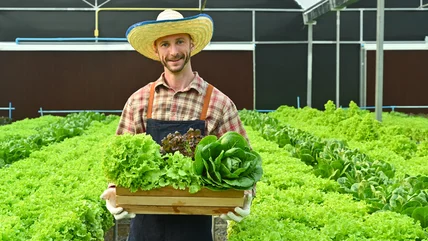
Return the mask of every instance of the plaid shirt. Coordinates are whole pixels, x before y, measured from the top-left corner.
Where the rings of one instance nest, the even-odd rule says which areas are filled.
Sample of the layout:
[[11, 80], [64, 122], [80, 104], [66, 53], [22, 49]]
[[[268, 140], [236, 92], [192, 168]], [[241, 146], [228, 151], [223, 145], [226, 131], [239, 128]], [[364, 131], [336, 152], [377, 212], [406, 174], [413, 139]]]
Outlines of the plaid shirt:
[[[164, 77], [164, 72], [157, 81], [149, 83], [132, 94], [127, 101], [124, 107], [118, 128], [116, 132], [119, 135], [125, 133], [135, 134], [145, 132], [147, 118], [147, 108], [151, 85], [156, 84], [152, 110], [152, 118], [160, 120], [194, 120], [199, 119], [202, 111], [203, 103], [208, 83], [201, 78], [196, 71], [195, 76], [188, 87], [181, 91], [176, 92], [166, 84]], [[244, 129], [238, 114], [237, 108], [230, 98], [216, 88], [213, 88], [206, 119], [206, 128], [205, 133], [208, 135], [216, 135], [218, 138], [228, 131], [235, 131], [241, 134], [248, 140], [247, 134]]]

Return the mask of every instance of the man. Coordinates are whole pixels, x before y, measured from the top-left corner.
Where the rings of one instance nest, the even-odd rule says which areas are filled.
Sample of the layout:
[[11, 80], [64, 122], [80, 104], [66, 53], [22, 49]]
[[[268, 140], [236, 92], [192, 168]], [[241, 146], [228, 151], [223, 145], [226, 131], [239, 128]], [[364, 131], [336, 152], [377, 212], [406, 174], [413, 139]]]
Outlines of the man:
[[[166, 10], [160, 13], [156, 21], [145, 21], [132, 25], [127, 32], [128, 41], [136, 51], [149, 58], [162, 63], [164, 70], [159, 79], [146, 85], [132, 94], [125, 105], [116, 134], [130, 133], [134, 134], [146, 132], [159, 144], [166, 135], [178, 131], [183, 134], [191, 128], [201, 130], [203, 135], [215, 135], [219, 137], [228, 131], [236, 131], [248, 139], [240, 119], [235, 105], [227, 96], [201, 78], [196, 71], [192, 70], [190, 58], [201, 51], [210, 42], [213, 32], [213, 23], [211, 18], [205, 14], [184, 18], [180, 13], [172, 10]], [[106, 200], [106, 206], [116, 219], [131, 218], [129, 241], [212, 241], [212, 217], [203, 215], [137, 215], [128, 213], [120, 207], [116, 207], [115, 196], [115, 186], [109, 184], [109, 188], [100, 196]], [[254, 194], [252, 191], [246, 191], [244, 208], [235, 208], [236, 214], [232, 212], [220, 215], [224, 220], [234, 220], [239, 222], [250, 213], [251, 202]]]

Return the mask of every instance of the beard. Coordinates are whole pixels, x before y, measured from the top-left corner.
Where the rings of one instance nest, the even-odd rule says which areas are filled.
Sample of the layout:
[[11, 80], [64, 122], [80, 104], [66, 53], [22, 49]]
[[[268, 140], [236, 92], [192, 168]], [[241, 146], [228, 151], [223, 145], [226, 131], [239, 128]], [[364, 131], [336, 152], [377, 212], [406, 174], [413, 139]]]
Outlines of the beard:
[[[164, 67], [165, 67], [172, 73], [177, 73], [181, 72], [189, 61], [190, 59], [190, 52], [187, 54], [181, 54], [183, 53], [178, 54], [173, 58], [163, 58], [161, 61]], [[184, 60], [180, 65], [176, 65], [176, 63], [174, 62], [170, 62], [171, 60], [174, 61]]]

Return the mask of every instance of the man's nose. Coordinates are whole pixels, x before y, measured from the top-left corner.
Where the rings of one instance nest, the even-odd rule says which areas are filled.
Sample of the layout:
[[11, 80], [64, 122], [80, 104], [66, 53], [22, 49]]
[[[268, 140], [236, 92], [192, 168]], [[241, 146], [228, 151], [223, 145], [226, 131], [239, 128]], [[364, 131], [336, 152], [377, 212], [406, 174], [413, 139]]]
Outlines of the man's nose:
[[175, 56], [179, 53], [178, 50], [177, 46], [174, 44], [172, 44], [170, 50], [170, 54], [173, 56]]

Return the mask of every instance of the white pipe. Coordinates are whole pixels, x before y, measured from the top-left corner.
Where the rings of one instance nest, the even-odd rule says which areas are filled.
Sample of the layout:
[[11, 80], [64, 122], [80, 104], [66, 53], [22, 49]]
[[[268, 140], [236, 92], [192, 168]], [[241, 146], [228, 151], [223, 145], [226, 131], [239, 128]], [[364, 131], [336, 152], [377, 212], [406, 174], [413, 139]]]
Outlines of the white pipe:
[[90, 6], [94, 8], [97, 6], [95, 5], [94, 5], [85, 0], [82, 0], [83, 2]]
[[[300, 13], [304, 11], [300, 9], [275, 9], [253, 8], [204, 8], [204, 11], [227, 12], [233, 11], [234, 12], [250, 12], [254, 11], [267, 12], [293, 12]], [[0, 11], [88, 11], [86, 10], [94, 11], [98, 9], [96, 8], [47, 8], [49, 7], [43, 8], [28, 8], [6, 7], [0, 7]], [[105, 2], [98, 6], [99, 7], [110, 1], [110, 0], [105, 1]]]
[[[426, 42], [424, 41], [401, 42], [390, 42], [384, 41], [383, 48], [385, 50], [403, 51], [410, 50], [428, 50], [428, 46]], [[368, 51], [373, 51], [377, 50], [377, 44], [375, 43], [365, 43], [364, 45], [364, 49]]]
[[[250, 12], [254, 11], [261, 12], [293, 12], [300, 13], [304, 11], [301, 9], [287, 9], [253, 8], [205, 8], [204, 11], [227, 12], [231, 11], [238, 12]], [[28, 8], [6, 7], [0, 7], [0, 11], [94, 11], [99, 8], [40, 8]], [[384, 8], [385, 11], [428, 11], [428, 8], [422, 8], [419, 7], [415, 8]], [[378, 8], [347, 8], [342, 10], [347, 12], [370, 11], [376, 11]], [[106, 3], [105, 1], [102, 5]]]
[[0, 11], [92, 11], [97, 10], [94, 8], [0, 8]]
[[[129, 43], [87, 43], [69, 43], [63, 44], [55, 42], [44, 42], [43, 44], [33, 43], [27, 43], [18, 45], [12, 42], [8, 43], [4, 43], [0, 42], [0, 51], [135, 51]], [[209, 45], [204, 48], [204, 50], [211, 51], [254, 51], [255, 45], [251, 43], [235, 43], [231, 44], [211, 42]]]
[[[384, 50], [428, 50], [428, 44], [424, 41], [384, 41]], [[255, 44], [260, 45], [266, 44], [270, 45], [275, 44], [308, 44], [308, 41], [254, 41], [256, 42], [248, 41], [238, 41], [236, 42], [221, 42], [222, 44], [239, 45], [251, 45]], [[341, 45], [346, 44], [355, 45], [359, 45], [364, 44], [364, 49], [369, 50], [376, 50], [376, 42], [370, 41], [362, 42], [364, 41], [340, 41]], [[47, 41], [35, 41], [31, 43], [28, 41], [24, 41], [19, 43], [19, 45], [26, 45], [30, 44], [37, 45], [45, 45], [49, 43], [54, 43]], [[325, 45], [336, 44], [336, 41], [312, 41], [312, 45]], [[5, 46], [12, 46], [16, 45], [15, 42], [0, 42], [0, 47]], [[67, 41], [63, 42], [55, 42], [55, 44], [61, 45], [76, 44], [72, 41]], [[105, 42], [98, 44], [102, 45], [108, 44], [111, 45], [123, 44], [116, 42]], [[79, 43], [90, 45], [90, 44], [95, 45], [95, 42], [90, 41], [84, 42], [79, 40]], [[95, 38], [93, 37], [81, 37], [84, 38]], [[65, 40], [70, 38], [62, 38]], [[73, 37], [72, 39], [77, 39]]]
[[98, 9], [104, 5], [111, 1], [112, 0], [107, 0], [104, 2], [98, 6], [97, 5], [97, 9]]

